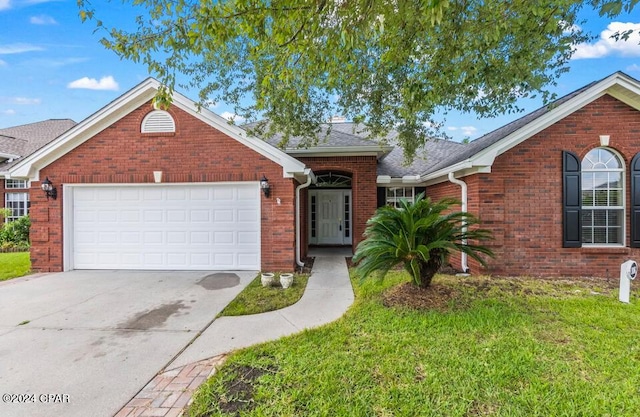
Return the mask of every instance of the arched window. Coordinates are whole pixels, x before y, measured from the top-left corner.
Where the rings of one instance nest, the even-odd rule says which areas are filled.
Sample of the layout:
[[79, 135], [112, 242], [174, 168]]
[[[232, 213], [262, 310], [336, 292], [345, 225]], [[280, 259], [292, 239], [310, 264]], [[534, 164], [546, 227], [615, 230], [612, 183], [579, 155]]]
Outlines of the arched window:
[[142, 122], [141, 127], [141, 133], [170, 133], [175, 132], [175, 123], [173, 118], [168, 112], [161, 110], [154, 110], [146, 115]]
[[582, 187], [581, 197], [582, 203], [582, 244], [605, 245], [624, 245], [625, 234], [624, 229], [624, 166], [620, 157], [609, 148], [594, 148], [584, 158], [581, 165]]

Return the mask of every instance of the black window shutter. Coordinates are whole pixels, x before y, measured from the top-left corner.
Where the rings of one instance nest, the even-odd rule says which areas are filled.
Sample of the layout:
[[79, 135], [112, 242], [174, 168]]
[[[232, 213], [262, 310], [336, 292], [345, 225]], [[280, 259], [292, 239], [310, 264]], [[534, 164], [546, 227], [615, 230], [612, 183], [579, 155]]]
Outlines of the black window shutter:
[[568, 248], [577, 248], [582, 246], [581, 207], [581, 164], [578, 158], [574, 153], [567, 151], [563, 151], [562, 155], [563, 159], [563, 247]]
[[385, 205], [386, 205], [386, 195], [387, 189], [384, 187], [378, 187], [377, 190], [377, 207], [381, 207]]
[[631, 194], [631, 239], [630, 246], [635, 248], [640, 247], [640, 152], [633, 157], [631, 164]]
[[414, 194], [416, 198], [420, 193], [424, 193], [426, 199], [426, 187], [415, 187], [414, 190]]

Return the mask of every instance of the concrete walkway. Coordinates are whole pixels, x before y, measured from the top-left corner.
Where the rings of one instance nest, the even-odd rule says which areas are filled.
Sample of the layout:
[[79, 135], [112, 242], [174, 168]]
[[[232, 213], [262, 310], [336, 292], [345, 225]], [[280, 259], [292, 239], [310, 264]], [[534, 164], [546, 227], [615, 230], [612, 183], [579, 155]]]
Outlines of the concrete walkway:
[[311, 328], [329, 323], [341, 317], [355, 300], [345, 259], [352, 252], [341, 249], [318, 249], [311, 251], [309, 255], [315, 257], [313, 269], [304, 294], [296, 304], [280, 310], [254, 315], [218, 318], [190, 345], [180, 354], [155, 378], [118, 413], [116, 417], [149, 416], [179, 416], [196, 388], [209, 376], [215, 372], [216, 367], [224, 361], [225, 354], [234, 350], [273, 340]]

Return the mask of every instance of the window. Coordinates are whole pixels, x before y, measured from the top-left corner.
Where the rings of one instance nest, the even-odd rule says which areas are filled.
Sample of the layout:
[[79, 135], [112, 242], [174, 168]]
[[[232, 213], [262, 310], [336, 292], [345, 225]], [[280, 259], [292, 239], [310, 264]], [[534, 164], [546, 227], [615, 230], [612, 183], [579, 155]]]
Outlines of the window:
[[410, 202], [414, 202], [414, 187], [390, 187], [386, 189], [386, 204], [398, 208], [400, 207], [399, 202], [403, 199], [407, 200]]
[[5, 193], [5, 208], [10, 209], [11, 213], [5, 218], [5, 222], [9, 222], [17, 219], [28, 214], [30, 206], [29, 195], [28, 193]]
[[6, 179], [5, 182], [5, 189], [24, 189], [28, 188], [28, 184], [27, 180], [11, 179]]
[[584, 158], [581, 165], [581, 176], [582, 240], [582, 244], [605, 245], [624, 245], [624, 187], [623, 183], [624, 167], [619, 157], [612, 151], [606, 148], [597, 148], [590, 151]]

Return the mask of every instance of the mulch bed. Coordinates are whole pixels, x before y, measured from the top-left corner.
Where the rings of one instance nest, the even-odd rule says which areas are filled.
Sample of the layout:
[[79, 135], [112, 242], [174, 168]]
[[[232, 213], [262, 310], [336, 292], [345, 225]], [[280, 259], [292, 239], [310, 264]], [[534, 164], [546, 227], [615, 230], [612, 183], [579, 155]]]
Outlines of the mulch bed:
[[433, 283], [429, 288], [421, 288], [411, 283], [404, 283], [388, 289], [383, 295], [383, 304], [387, 307], [408, 307], [414, 309], [424, 310], [433, 309], [431, 310], [445, 311], [449, 309], [453, 300], [457, 299], [460, 293], [459, 291], [448, 286]]
[[507, 278], [467, 277], [457, 277], [454, 282], [450, 278], [439, 283], [437, 276], [429, 288], [421, 288], [411, 283], [404, 283], [391, 288], [384, 292], [381, 300], [386, 307], [402, 307], [421, 310], [429, 310], [446, 311], [466, 308], [474, 300], [491, 296], [512, 295], [527, 296], [532, 295], [560, 298], [579, 294], [602, 295], [610, 295], [612, 291], [618, 288], [619, 282], [613, 279], [580, 278], [562, 279], [552, 279], [521, 277]]

